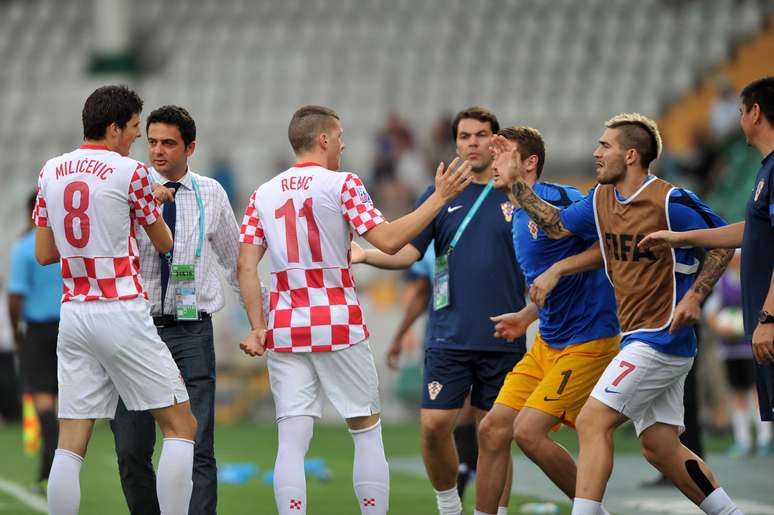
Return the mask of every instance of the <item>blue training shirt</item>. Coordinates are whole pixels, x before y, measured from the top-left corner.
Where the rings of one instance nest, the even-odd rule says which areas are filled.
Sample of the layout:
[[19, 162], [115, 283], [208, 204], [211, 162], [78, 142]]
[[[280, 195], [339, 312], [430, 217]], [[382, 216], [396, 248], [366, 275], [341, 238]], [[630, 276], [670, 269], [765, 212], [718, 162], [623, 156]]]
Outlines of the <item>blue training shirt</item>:
[[[561, 349], [573, 344], [615, 336], [620, 332], [613, 289], [604, 272], [600, 269], [561, 278], [554, 290], [547, 297], [544, 307], [539, 310], [539, 328], [541, 337], [551, 347]], [[531, 220], [522, 208], [514, 210], [513, 223], [513, 238], [516, 256], [529, 284], [556, 262], [584, 251], [597, 242], [597, 238], [587, 239], [575, 235], [556, 240], [551, 239]], [[537, 182], [532, 189], [539, 197], [557, 207], [562, 209], [583, 198], [581, 192], [570, 186], [541, 182]]]
[[25, 321], [38, 323], [55, 321], [59, 320], [61, 301], [63, 291], [60, 264], [56, 263], [51, 265], [41, 266], [35, 259], [35, 231], [31, 230], [26, 233], [14, 244], [11, 254], [8, 284], [8, 294], [25, 296], [23, 308], [23, 317]]
[[[494, 325], [489, 317], [505, 313], [519, 311], [524, 307], [524, 279], [515, 257], [511, 235], [511, 224], [506, 218], [509, 204], [507, 196], [502, 191], [492, 190], [486, 197], [460, 239], [448, 262], [449, 268], [450, 305], [442, 310], [430, 310], [428, 348], [443, 348], [457, 350], [525, 352], [525, 337], [513, 343], [494, 337]], [[485, 186], [481, 184], [470, 184], [456, 199], [449, 203], [411, 243], [423, 255], [433, 240], [436, 255], [445, 254], [460, 224]], [[418, 200], [419, 206], [434, 190], [432, 185]]]
[[[692, 192], [684, 189], [675, 188], [670, 195], [668, 206], [668, 215], [671, 229], [675, 231], [684, 231], [717, 227], [726, 225], [725, 221], [715, 213]], [[695, 356], [697, 343], [693, 325], [683, 326], [675, 334], [669, 334], [668, 329], [657, 331], [638, 331], [624, 336], [621, 344], [622, 348], [633, 341], [641, 341], [663, 353], [686, 357]], [[561, 219], [564, 226], [574, 234], [585, 239], [598, 238], [593, 202], [593, 188], [584, 199], [561, 211]], [[697, 275], [699, 263], [695, 249], [674, 249], [676, 262], [676, 304], [679, 302], [692, 285]], [[616, 196], [619, 201], [626, 200], [616, 192]], [[645, 182], [652, 180], [654, 176], [648, 176]]]
[[[427, 248], [422, 258], [414, 263], [410, 268], [411, 273], [416, 276], [426, 278], [432, 282], [433, 281], [435, 266], [435, 253], [434, 246], [430, 245]], [[430, 304], [432, 307], [432, 302]]]
[[751, 195], [746, 207], [745, 226], [742, 248], [742, 259], [741, 272], [745, 336], [750, 341], [758, 323], [757, 316], [762, 308], [769, 291], [774, 263], [774, 151], [763, 160], [755, 181]]

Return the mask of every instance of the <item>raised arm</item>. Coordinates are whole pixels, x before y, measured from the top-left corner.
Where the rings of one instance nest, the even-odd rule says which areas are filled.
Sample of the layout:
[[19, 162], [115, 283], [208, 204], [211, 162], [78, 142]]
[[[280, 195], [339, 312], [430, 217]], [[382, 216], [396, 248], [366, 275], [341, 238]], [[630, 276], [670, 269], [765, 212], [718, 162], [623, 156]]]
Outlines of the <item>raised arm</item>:
[[682, 232], [662, 230], [649, 234], [639, 243], [639, 247], [644, 250], [648, 250], [665, 246], [676, 248], [693, 247], [732, 249], [741, 247], [745, 225], [744, 221], [717, 228], [700, 229]]
[[541, 199], [516, 171], [518, 146], [511, 151], [508, 146], [508, 140], [502, 136], [498, 135], [492, 139], [492, 149], [495, 155], [495, 162], [498, 169], [503, 170], [508, 170], [508, 179], [511, 183], [511, 193], [528, 215], [544, 232], [550, 239], [560, 239], [573, 234], [562, 223], [559, 209]]

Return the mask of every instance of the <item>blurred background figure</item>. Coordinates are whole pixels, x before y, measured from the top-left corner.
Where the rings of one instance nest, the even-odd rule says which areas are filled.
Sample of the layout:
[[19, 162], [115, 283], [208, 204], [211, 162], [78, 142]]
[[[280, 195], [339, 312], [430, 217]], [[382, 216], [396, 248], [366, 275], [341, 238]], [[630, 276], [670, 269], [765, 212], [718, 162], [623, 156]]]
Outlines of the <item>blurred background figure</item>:
[[63, 290], [59, 263], [42, 267], [35, 259], [35, 231], [33, 226], [32, 215], [37, 194], [33, 193], [27, 198], [26, 209], [22, 212], [27, 222], [27, 228], [12, 248], [8, 280], [9, 312], [13, 331], [19, 350], [21, 374], [24, 393], [31, 394], [40, 424], [43, 445], [36, 488], [44, 492], [57, 445], [58, 435], [58, 425], [56, 407], [58, 389], [57, 374], [57, 356], [56, 352], [61, 298]]
[[0, 424], [18, 422], [21, 418], [21, 410], [19, 382], [17, 370], [16, 347], [9, 317], [7, 293], [5, 289], [5, 285], [0, 282]]
[[[769, 456], [772, 452], [772, 422], [761, 422], [757, 411], [757, 401], [755, 389], [755, 366], [750, 342], [744, 338], [740, 273], [741, 255], [738, 249], [727, 270], [718, 282], [712, 294], [704, 306], [705, 315], [709, 326], [720, 343], [719, 350], [725, 366], [727, 380], [730, 387], [730, 398], [728, 404], [734, 442], [728, 452], [731, 457], [743, 457], [755, 452], [760, 456]], [[757, 435], [756, 449], [753, 446], [753, 426]]]

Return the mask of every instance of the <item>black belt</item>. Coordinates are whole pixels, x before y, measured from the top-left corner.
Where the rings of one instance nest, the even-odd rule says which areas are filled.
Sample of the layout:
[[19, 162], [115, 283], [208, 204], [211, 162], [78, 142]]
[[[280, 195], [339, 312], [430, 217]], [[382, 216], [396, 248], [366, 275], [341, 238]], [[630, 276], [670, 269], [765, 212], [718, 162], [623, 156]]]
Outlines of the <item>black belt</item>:
[[[174, 315], [162, 315], [160, 316], [153, 316], [153, 322], [155, 326], [160, 328], [169, 327], [175, 326], [179, 324], [185, 324], [193, 321], [179, 321], [175, 319]], [[208, 312], [199, 311], [200, 321], [208, 320], [212, 317]]]

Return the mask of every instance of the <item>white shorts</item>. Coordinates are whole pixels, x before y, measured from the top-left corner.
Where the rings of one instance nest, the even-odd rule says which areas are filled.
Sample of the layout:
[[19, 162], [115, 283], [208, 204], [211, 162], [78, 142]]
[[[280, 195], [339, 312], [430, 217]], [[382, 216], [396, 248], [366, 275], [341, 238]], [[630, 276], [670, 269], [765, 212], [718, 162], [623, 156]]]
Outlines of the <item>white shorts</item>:
[[368, 341], [364, 341], [345, 349], [331, 352], [294, 353], [270, 351], [268, 357], [268, 367], [277, 420], [292, 416], [306, 415], [319, 418], [322, 414], [323, 392], [341, 416], [346, 419], [380, 413], [377, 373]]
[[98, 419], [114, 417], [119, 395], [129, 410], [145, 410], [165, 407], [188, 400], [188, 395], [179, 370], [168, 348], [159, 337], [151, 318], [147, 301], [141, 298], [125, 301], [65, 302], [62, 306], [57, 347], [59, 394], [59, 418], [72, 419]]
[[662, 423], [676, 426], [681, 434], [684, 430], [684, 403], [683, 396], [685, 379], [693, 364], [693, 358], [676, 356], [663, 353], [640, 341], [636, 341], [625, 346], [611, 362], [600, 377], [591, 394], [596, 399], [624, 415], [632, 421], [638, 436], [646, 429], [656, 423]]

